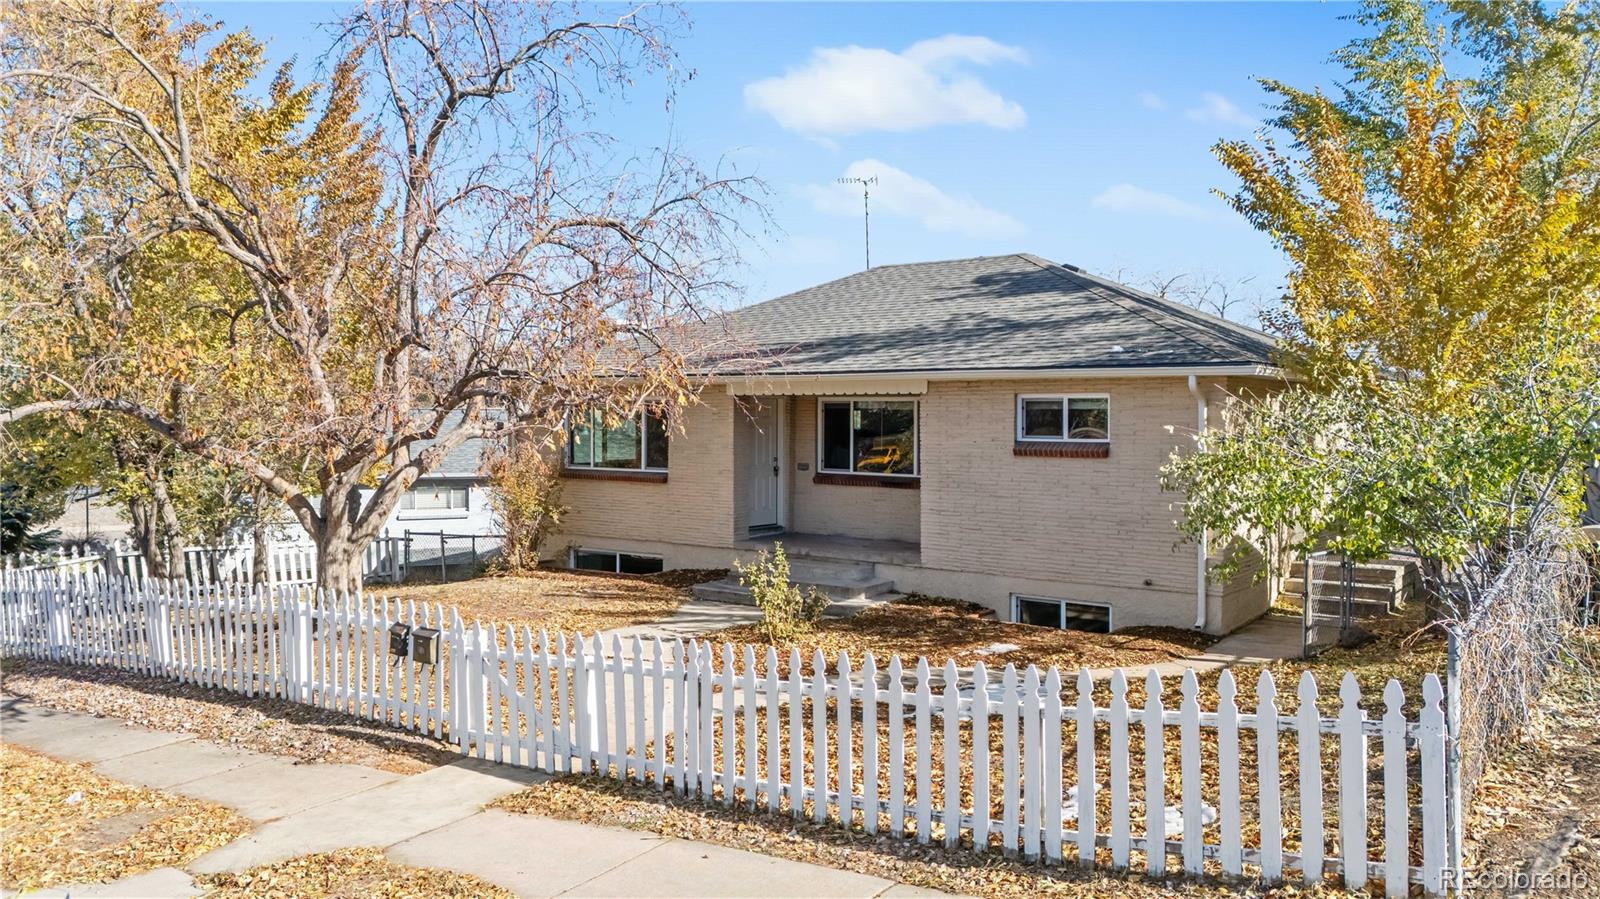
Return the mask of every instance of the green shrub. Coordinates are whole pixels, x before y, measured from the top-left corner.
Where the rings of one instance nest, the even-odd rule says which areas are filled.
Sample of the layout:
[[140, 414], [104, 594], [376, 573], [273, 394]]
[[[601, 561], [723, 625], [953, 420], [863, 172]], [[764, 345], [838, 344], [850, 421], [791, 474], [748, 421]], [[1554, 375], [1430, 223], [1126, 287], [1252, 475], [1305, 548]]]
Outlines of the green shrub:
[[777, 543], [770, 554], [763, 549], [751, 565], [733, 564], [741, 582], [750, 592], [762, 615], [760, 625], [768, 641], [775, 644], [789, 643], [810, 632], [829, 604], [827, 597], [815, 590], [802, 592], [790, 579], [790, 566], [782, 545]]

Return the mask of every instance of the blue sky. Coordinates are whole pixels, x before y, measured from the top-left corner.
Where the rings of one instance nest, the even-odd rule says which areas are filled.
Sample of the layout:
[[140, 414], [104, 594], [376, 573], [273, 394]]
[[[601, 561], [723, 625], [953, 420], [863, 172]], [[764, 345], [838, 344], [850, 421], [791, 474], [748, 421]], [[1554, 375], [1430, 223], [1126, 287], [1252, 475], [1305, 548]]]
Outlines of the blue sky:
[[[859, 270], [863, 263], [859, 193], [832, 183], [844, 175], [875, 175], [871, 261], [882, 264], [1025, 250], [1135, 282], [1153, 274], [1199, 273], [1231, 280], [1254, 278], [1251, 288], [1270, 296], [1281, 282], [1285, 264], [1271, 245], [1210, 192], [1232, 182], [1208, 150], [1218, 138], [1249, 138], [1266, 112], [1256, 77], [1271, 77], [1300, 86], [1331, 85], [1338, 75], [1327, 56], [1355, 34], [1351, 5], [1318, 3], [792, 4], [688, 3], [690, 28], [675, 46], [695, 77], [680, 86], [671, 117], [649, 88], [605, 108], [601, 126], [638, 146], [659, 146], [670, 138], [709, 166], [724, 156], [768, 182], [777, 234], [746, 249], [748, 300], [760, 300]], [[340, 7], [317, 4], [234, 3], [202, 5], [206, 13], [268, 38], [274, 61], [293, 54], [308, 62], [327, 49], [329, 38], [314, 23], [336, 18]]]

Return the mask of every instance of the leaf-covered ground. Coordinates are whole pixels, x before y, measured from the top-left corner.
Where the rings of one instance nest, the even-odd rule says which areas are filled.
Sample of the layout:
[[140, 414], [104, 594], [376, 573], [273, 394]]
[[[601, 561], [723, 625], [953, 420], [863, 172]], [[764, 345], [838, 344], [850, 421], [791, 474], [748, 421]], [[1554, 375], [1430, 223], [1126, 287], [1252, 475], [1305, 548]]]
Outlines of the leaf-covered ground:
[[553, 569], [522, 575], [488, 575], [465, 581], [443, 584], [379, 586], [370, 591], [373, 595], [454, 607], [469, 625], [472, 620], [556, 632], [593, 634], [598, 631], [650, 623], [668, 618], [690, 597], [689, 586], [725, 576], [722, 570], [675, 570], [656, 575], [639, 576]]
[[0, 832], [0, 884], [9, 890], [30, 890], [66, 883], [106, 882], [160, 867], [179, 866], [249, 831], [248, 821], [226, 807], [104, 778], [85, 764], [66, 762], [0, 743]]
[[112, 717], [153, 729], [189, 733], [211, 742], [294, 758], [300, 761], [361, 764], [403, 774], [417, 773], [458, 759], [458, 751], [444, 742], [335, 711], [283, 700], [254, 697], [103, 667], [79, 666], [32, 659], [5, 659], [3, 690], [40, 706]]
[[1530, 886], [1525, 895], [1592, 895], [1600, 891], [1600, 666], [1600, 629], [1592, 629], [1582, 642], [1571, 664], [1541, 698], [1538, 711], [1518, 742], [1493, 761], [1482, 779], [1466, 830], [1468, 860], [1480, 874], [1472, 895], [1494, 897], [1517, 895], [1518, 876]]
[[[849, 618], [822, 620], [811, 633], [793, 643], [808, 663], [814, 650], [820, 649], [831, 666], [843, 650], [858, 667], [870, 649], [881, 670], [896, 653], [907, 666], [923, 655], [935, 666], [950, 658], [964, 668], [981, 659], [994, 671], [1012, 663], [1021, 669], [1032, 663], [1042, 670], [1054, 664], [1064, 671], [1169, 662], [1192, 655], [1216, 641], [1213, 637], [1177, 628], [1153, 627], [1128, 628], [1112, 634], [1095, 634], [997, 621], [988, 608], [959, 600], [914, 595], [869, 609]], [[702, 636], [716, 642], [765, 646], [766, 639], [758, 626], [752, 624], [712, 632]], [[781, 656], [791, 647], [787, 644], [779, 647]], [[979, 653], [1006, 646], [1012, 649]]]
[[379, 848], [352, 848], [297, 857], [240, 872], [200, 877], [207, 899], [412, 899], [513, 899], [513, 893], [475, 877], [441, 869], [410, 867], [390, 861]]
[[1137, 873], [1120, 874], [1103, 869], [1085, 870], [1073, 864], [1046, 866], [1008, 859], [997, 852], [976, 852], [969, 848], [948, 850], [939, 845], [839, 829], [837, 825], [705, 804], [648, 787], [569, 775], [559, 777], [499, 800], [495, 806], [511, 811], [638, 830], [677, 838], [703, 841], [890, 879], [915, 886], [990, 899], [1020, 899], [1024, 897], [1131, 897], [1137, 899], [1172, 897], [1343, 896], [1346, 892], [1322, 885], [1310, 888], [1175, 877], [1152, 879]]

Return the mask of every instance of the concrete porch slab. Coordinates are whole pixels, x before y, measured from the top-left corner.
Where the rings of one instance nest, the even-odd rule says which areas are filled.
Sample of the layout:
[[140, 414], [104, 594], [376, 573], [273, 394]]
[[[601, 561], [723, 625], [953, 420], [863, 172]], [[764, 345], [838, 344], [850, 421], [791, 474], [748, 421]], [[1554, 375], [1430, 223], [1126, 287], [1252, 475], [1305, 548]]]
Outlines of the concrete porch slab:
[[793, 559], [813, 558], [909, 565], [919, 565], [921, 557], [921, 544], [908, 541], [793, 532], [788, 532], [747, 538], [733, 543], [737, 548], [753, 550], [770, 549], [774, 543], [782, 543], [786, 554]]

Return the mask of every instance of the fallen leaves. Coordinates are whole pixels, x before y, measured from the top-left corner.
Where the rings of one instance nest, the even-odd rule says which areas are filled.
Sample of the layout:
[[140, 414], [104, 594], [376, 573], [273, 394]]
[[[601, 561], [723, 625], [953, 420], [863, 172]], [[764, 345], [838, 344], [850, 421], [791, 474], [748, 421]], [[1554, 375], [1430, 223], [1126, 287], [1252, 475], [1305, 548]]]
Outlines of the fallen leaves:
[[101, 776], [86, 765], [65, 762], [0, 743], [0, 826], [6, 837], [0, 845], [0, 880], [8, 889], [27, 890], [65, 883], [105, 882], [155, 868], [181, 865], [249, 831], [249, 822], [231, 810], [218, 805], [123, 783]]
[[1213, 878], [1148, 878], [1140, 874], [1023, 863], [994, 853], [919, 844], [912, 840], [839, 829], [837, 825], [708, 804], [645, 786], [565, 774], [498, 800], [493, 806], [508, 811], [642, 831], [675, 838], [695, 840], [876, 876], [920, 887], [994, 899], [1041, 896], [1086, 899], [1098, 897], [1241, 897], [1344, 896], [1345, 892], [1327, 885], [1270, 887], [1254, 882], [1227, 882]]
[[440, 869], [410, 867], [390, 861], [379, 848], [352, 848], [297, 857], [240, 872], [202, 876], [198, 881], [207, 888], [207, 899], [365, 899], [372, 896], [376, 899], [513, 899], [515, 894], [473, 876]]
[[726, 575], [722, 570], [675, 570], [656, 575], [640, 576], [551, 569], [520, 576], [488, 576], [447, 584], [384, 587], [373, 591], [378, 595], [454, 607], [469, 625], [474, 619], [538, 631], [593, 634], [598, 631], [651, 623], [670, 617], [689, 597], [688, 586]]
[[190, 733], [210, 742], [293, 758], [305, 762], [335, 762], [366, 765], [401, 774], [415, 774], [458, 759], [458, 752], [446, 743], [339, 712], [277, 699], [246, 696], [105, 667], [76, 666], [31, 659], [6, 659], [4, 684], [7, 692], [42, 706], [117, 718], [156, 730]]
[[[957, 600], [914, 595], [841, 619], [826, 619], [796, 644], [808, 662], [814, 649], [821, 649], [831, 667], [841, 651], [847, 651], [858, 666], [870, 649], [881, 670], [896, 653], [910, 666], [921, 655], [937, 666], [949, 658], [965, 668], [980, 660], [997, 672], [1010, 662], [1020, 670], [1033, 663], [1043, 670], [1053, 665], [1074, 673], [1079, 667], [1100, 668], [1170, 662], [1193, 655], [1215, 641], [1212, 637], [1191, 631], [1157, 627], [1128, 628], [1111, 634], [1098, 634], [997, 621], [988, 608]], [[702, 635], [718, 643], [764, 645], [764, 638], [758, 625], [746, 625]]]

